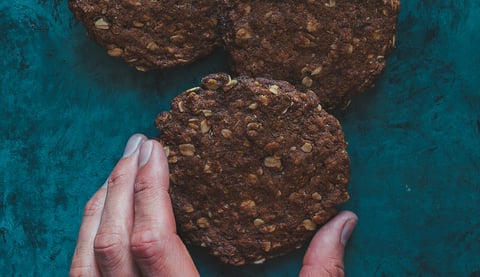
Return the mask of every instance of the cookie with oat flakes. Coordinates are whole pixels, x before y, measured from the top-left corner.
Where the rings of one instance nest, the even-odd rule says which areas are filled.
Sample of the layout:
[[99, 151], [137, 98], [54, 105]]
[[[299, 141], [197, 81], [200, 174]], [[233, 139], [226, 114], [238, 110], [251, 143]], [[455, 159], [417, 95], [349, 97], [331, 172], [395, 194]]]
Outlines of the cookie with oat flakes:
[[395, 37], [400, 4], [398, 0], [329, 0], [313, 1], [309, 0], [293, 1], [251, 1], [223, 0], [227, 12], [223, 14], [223, 36], [233, 73], [284, 80], [293, 84], [301, 91], [312, 90], [319, 96], [321, 104], [328, 110], [345, 109], [349, 104], [352, 97], [371, 88], [386, 66], [386, 58], [390, 53], [395, 44]]
[[179, 234], [186, 243], [204, 247], [224, 262], [231, 264], [261, 263], [270, 258], [285, 254], [301, 246], [314, 235], [316, 229], [336, 214], [335, 206], [348, 200], [347, 186], [350, 168], [343, 131], [338, 121], [321, 107], [318, 97], [313, 92], [301, 93], [287, 82], [241, 76], [233, 79], [224, 72], [203, 77], [201, 86], [187, 90], [172, 100], [170, 111], [159, 114], [154, 122], [161, 133], [158, 138], [165, 148], [170, 168], [170, 192]]
[[113, 0], [109, 1], [91, 0], [69, 0], [69, 6], [75, 15], [83, 24], [87, 30], [88, 35], [107, 50], [109, 56], [121, 58], [131, 65], [142, 71], [158, 68], [164, 68], [187, 64], [207, 55], [220, 44], [220, 37], [217, 30], [218, 20], [218, 2], [213, 0], [179, 1], [164, 0], [160, 1], [140, 0]]

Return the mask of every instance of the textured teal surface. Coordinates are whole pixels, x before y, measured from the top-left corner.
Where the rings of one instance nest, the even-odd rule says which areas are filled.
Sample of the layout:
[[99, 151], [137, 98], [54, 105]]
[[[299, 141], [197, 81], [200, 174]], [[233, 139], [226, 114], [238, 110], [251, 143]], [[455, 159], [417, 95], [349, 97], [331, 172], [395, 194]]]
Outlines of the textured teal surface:
[[[347, 112], [338, 116], [345, 129], [352, 161], [351, 199], [344, 207], [359, 214], [360, 222], [347, 248], [346, 267], [348, 276], [480, 276], [480, 50], [480, 2], [476, 0], [403, 0], [396, 49], [388, 61], [387, 69], [375, 89], [355, 99]], [[170, 99], [183, 90], [198, 84], [201, 76], [226, 69], [223, 53], [219, 53], [193, 66], [144, 74], [127, 67], [123, 62], [109, 58], [100, 47], [85, 37], [85, 30], [71, 15], [64, 0], [1, 0], [0, 6], [0, 267], [2, 276], [65, 276], [68, 271], [84, 204], [103, 182], [122, 152], [125, 142], [132, 133], [139, 132], [154, 136], [153, 119], [157, 113], [168, 108]], [[220, 265], [200, 250], [193, 251], [196, 262], [203, 276], [294, 276], [298, 273], [305, 248], [284, 257], [270, 261], [264, 265], [235, 268]]]

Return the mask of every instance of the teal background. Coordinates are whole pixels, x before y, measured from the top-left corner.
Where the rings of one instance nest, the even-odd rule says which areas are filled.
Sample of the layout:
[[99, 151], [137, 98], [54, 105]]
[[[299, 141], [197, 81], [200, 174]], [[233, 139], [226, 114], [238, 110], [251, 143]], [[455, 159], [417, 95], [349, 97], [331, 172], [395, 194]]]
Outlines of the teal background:
[[[388, 59], [387, 69], [373, 90], [354, 99], [349, 110], [337, 116], [343, 125], [349, 145], [352, 167], [350, 188], [351, 200], [341, 208], [355, 211], [361, 219], [346, 251], [346, 276], [480, 276], [480, 50], [480, 0], [403, 0], [396, 49]], [[170, 99], [183, 90], [197, 85], [204, 74], [226, 70], [224, 54], [220, 52], [191, 66], [170, 70], [142, 73], [128, 67], [125, 63], [108, 57], [100, 47], [85, 37], [85, 29], [72, 17], [65, 0], [1, 0], [0, 5], [0, 266], [1, 276], [65, 276], [68, 271], [84, 204], [103, 182], [119, 157], [129, 136], [137, 131], [154, 136], [153, 121], [157, 113], [168, 108]], [[296, 276], [300, 268], [305, 248], [260, 266], [233, 267], [223, 266], [200, 250], [193, 249], [194, 258], [203, 276]]]

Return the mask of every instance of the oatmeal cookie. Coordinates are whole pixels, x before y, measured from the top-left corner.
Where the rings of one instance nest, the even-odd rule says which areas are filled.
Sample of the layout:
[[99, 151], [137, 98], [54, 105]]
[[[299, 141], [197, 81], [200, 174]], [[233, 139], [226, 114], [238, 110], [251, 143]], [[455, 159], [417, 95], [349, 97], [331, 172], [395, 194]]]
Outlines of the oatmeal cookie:
[[222, 19], [223, 36], [233, 72], [257, 77], [265, 77], [287, 81], [293, 84], [301, 91], [312, 90], [318, 95], [323, 106], [326, 110], [344, 109], [348, 106], [352, 97], [371, 88], [385, 66], [385, 59], [395, 45], [395, 38], [400, 2], [396, 0], [329, 0], [313, 1], [309, 0], [293, 1], [251, 1], [223, 0], [226, 11]]
[[108, 55], [121, 58], [131, 65], [142, 71], [157, 68], [166, 68], [190, 63], [201, 57], [208, 55], [214, 48], [220, 44], [220, 37], [217, 30], [218, 20], [218, 2], [214, 0], [178, 1], [165, 0], [161, 1], [139, 0], [113, 0], [109, 1], [93, 0], [69, 0], [69, 6], [75, 15], [83, 24], [87, 30], [88, 35], [107, 50]]
[[161, 133], [157, 138], [164, 145], [170, 168], [170, 191], [179, 233], [186, 243], [205, 247], [224, 262], [230, 264], [261, 263], [267, 259], [284, 254], [302, 246], [315, 232], [318, 227], [335, 215], [335, 206], [348, 200], [347, 186], [350, 168], [343, 131], [338, 121], [321, 107], [317, 95], [312, 92], [303, 93], [287, 82], [241, 76], [233, 79], [224, 72], [203, 77], [201, 86], [187, 90], [172, 100], [170, 111], [159, 114], [154, 122]]

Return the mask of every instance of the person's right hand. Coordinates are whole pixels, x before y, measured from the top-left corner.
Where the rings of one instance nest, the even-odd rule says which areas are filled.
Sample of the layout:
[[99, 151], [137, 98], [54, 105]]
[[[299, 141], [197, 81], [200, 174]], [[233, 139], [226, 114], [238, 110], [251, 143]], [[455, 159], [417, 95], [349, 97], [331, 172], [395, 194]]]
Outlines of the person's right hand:
[[346, 244], [352, 233], [358, 221], [357, 215], [349, 211], [343, 211], [338, 214], [326, 224], [319, 229], [314, 237], [311, 241], [303, 260], [303, 265], [299, 275], [302, 277], [342, 277], [345, 275], [344, 270], [344, 252]]

